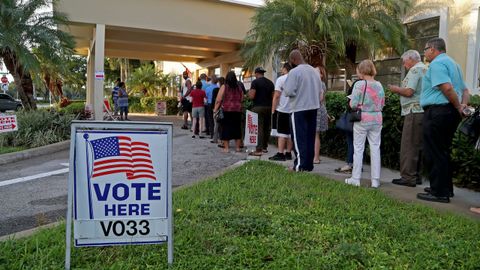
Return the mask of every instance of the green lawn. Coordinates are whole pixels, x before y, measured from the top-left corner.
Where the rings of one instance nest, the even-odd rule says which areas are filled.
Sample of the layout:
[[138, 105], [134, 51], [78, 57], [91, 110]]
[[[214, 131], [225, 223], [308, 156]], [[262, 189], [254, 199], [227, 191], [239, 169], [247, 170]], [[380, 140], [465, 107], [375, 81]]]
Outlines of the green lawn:
[[24, 147], [15, 147], [7, 146], [4, 146], [0, 147], [0, 154], [4, 154], [14, 152], [21, 151], [27, 149]]
[[[426, 206], [403, 203], [390, 198], [377, 190], [353, 187], [312, 174], [287, 172], [284, 167], [266, 162], [252, 161], [221, 176], [174, 192], [175, 261], [173, 269], [477, 269], [480, 265], [480, 223], [462, 216], [439, 212]], [[64, 256], [64, 225], [56, 228], [45, 230], [30, 238], [0, 243], [0, 269], [62, 269]], [[78, 248], [72, 251], [72, 269], [166, 269], [166, 245], [156, 246], [133, 246], [98, 248]]]

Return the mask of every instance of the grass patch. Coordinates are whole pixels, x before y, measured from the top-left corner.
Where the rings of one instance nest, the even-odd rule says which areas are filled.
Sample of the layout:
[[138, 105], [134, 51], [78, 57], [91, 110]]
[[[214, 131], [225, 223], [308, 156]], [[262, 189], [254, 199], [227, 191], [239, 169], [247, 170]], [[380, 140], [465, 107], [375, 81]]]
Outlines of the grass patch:
[[[286, 172], [284, 167], [268, 162], [253, 161], [226, 173], [220, 177], [174, 192], [175, 269], [476, 269], [480, 264], [480, 223], [458, 215], [443, 213], [422, 205], [402, 203], [388, 197], [380, 191], [350, 186], [312, 174]], [[44, 230], [29, 238], [0, 243], [0, 269], [62, 269], [64, 256], [64, 225], [53, 229]], [[74, 249], [72, 253], [72, 268], [91, 269], [166, 269], [166, 245], [156, 246], [134, 246]]]
[[9, 146], [1, 146], [0, 149], [0, 154], [4, 154], [9, 153], [21, 151], [26, 149], [26, 147], [20, 146], [13, 146], [15, 147]]

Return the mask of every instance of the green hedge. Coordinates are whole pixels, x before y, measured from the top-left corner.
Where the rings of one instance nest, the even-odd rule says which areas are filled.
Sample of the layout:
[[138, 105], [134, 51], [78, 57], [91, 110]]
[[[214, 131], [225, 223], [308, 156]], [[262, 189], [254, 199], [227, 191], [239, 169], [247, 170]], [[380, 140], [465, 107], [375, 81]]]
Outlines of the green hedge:
[[70, 114], [77, 115], [83, 113], [85, 108], [85, 103], [83, 102], [72, 102], [72, 103], [65, 107], [58, 110], [60, 112], [66, 114]]
[[[383, 121], [381, 152], [382, 156], [382, 166], [398, 170], [399, 166], [400, 142], [402, 133], [403, 119], [400, 115], [400, 104], [398, 95], [393, 94], [386, 89], [386, 99], [383, 111], [384, 123]], [[480, 151], [475, 150], [473, 146], [474, 142], [469, 141], [461, 134], [458, 131], [453, 142], [452, 158], [454, 169], [454, 181], [457, 186], [466, 187], [480, 191]], [[322, 134], [321, 140], [322, 144], [321, 151], [323, 155], [341, 159], [345, 159], [346, 153], [346, 143], [344, 134], [335, 128], [335, 123], [330, 123], [329, 130]], [[338, 119], [345, 108], [346, 98], [344, 92], [327, 92], [326, 96], [328, 113]], [[470, 103], [474, 106], [480, 105], [480, 96], [473, 96]], [[369, 160], [369, 151], [367, 146], [365, 153], [367, 163]]]
[[167, 101], [167, 115], [175, 115], [179, 112], [178, 105], [178, 101], [176, 97], [140, 97], [130, 96], [129, 99], [129, 112], [140, 113], [155, 113], [155, 109], [157, 101]]

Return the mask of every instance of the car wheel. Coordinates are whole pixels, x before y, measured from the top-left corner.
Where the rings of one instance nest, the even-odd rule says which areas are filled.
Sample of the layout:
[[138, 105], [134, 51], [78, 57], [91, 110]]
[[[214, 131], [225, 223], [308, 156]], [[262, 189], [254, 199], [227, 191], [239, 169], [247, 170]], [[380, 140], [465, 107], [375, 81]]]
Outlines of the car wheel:
[[15, 110], [16, 111], [18, 111], [22, 109], [23, 108], [22, 105], [18, 105]]

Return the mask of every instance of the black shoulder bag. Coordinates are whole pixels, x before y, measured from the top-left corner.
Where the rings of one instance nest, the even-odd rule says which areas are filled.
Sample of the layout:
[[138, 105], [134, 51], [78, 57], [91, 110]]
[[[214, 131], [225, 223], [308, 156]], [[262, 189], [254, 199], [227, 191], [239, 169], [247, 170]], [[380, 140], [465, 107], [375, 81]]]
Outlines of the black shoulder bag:
[[365, 79], [365, 87], [363, 93], [362, 103], [358, 106], [358, 104], [356, 109], [352, 109], [352, 111], [353, 112], [349, 113], [349, 121], [352, 122], [357, 122], [361, 121], [361, 117], [362, 111], [359, 107], [363, 105], [366, 93], [367, 86], [367, 82]]

